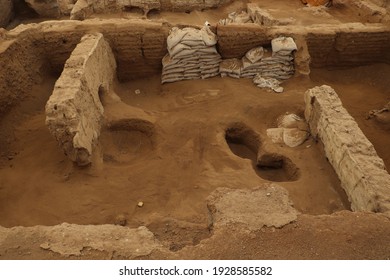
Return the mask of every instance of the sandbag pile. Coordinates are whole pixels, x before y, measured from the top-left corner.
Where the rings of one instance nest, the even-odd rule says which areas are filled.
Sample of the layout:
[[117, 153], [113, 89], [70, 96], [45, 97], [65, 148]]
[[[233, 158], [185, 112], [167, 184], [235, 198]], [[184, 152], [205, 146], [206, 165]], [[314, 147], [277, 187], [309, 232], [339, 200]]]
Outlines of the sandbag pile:
[[181, 29], [176, 27], [173, 27], [167, 39], [168, 54], [162, 59], [163, 70], [162, 71], [162, 83], [173, 82], [190, 79], [203, 79], [213, 77], [219, 75], [219, 65], [221, 61], [221, 57], [217, 51], [215, 46], [217, 42], [216, 36], [206, 24], [201, 30], [189, 27]]
[[267, 129], [267, 135], [273, 143], [280, 144], [284, 144], [290, 147], [296, 147], [302, 144], [308, 138], [309, 134], [309, 129], [308, 125], [305, 120], [295, 114], [286, 113], [285, 115], [279, 117], [277, 120], [278, 128], [271, 128]]
[[264, 84], [265, 79], [269, 82], [275, 82], [271, 79], [275, 79], [281, 81], [288, 79], [294, 75], [294, 59], [293, 52], [298, 49], [294, 41], [291, 37], [279, 37], [271, 41], [272, 52], [262, 47], [257, 47], [250, 50], [240, 59], [227, 59], [222, 61], [220, 65], [220, 73], [222, 77], [227, 76], [238, 78], [255, 78], [254, 81], [257, 84]]
[[247, 52], [245, 56], [242, 59], [242, 63], [241, 76], [244, 77], [252, 78], [258, 74], [265, 78], [274, 78], [280, 80], [285, 80], [291, 77], [294, 73], [293, 51], [298, 48], [292, 38], [280, 37], [271, 41], [272, 53], [269, 51], [261, 47], [255, 48]]

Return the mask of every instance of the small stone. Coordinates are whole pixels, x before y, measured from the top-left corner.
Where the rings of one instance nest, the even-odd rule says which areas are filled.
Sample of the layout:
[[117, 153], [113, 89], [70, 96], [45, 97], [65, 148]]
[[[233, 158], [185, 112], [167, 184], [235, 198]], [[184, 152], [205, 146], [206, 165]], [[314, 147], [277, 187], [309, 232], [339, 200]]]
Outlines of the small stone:
[[47, 250], [51, 249], [50, 248], [50, 244], [47, 242], [43, 243], [40, 245], [40, 248]]
[[138, 202], [137, 206], [139, 207], [143, 207], [144, 203], [141, 201], [139, 202]]
[[136, 88], [135, 93], [137, 95], [141, 94], [141, 92], [138, 88], [137, 90]]
[[266, 195], [267, 197], [271, 196], [271, 193], [267, 193]]

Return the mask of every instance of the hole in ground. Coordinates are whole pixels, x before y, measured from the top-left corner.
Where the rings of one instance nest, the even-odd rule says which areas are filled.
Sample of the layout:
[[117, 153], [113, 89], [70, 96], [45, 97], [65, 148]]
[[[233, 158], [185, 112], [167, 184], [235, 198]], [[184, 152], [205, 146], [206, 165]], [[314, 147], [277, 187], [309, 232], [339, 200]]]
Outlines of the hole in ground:
[[270, 181], [282, 182], [285, 181], [296, 181], [299, 177], [299, 170], [293, 162], [289, 158], [279, 154], [273, 153], [264, 153], [259, 159], [256, 165], [257, 169], [257, 173], [263, 178]]
[[236, 123], [226, 130], [225, 137], [227, 143], [231, 151], [236, 155], [242, 158], [252, 160], [252, 165], [257, 175], [265, 180], [278, 182], [291, 181], [296, 181], [299, 177], [299, 170], [291, 160], [285, 156], [273, 153], [265, 153], [258, 159], [258, 153], [261, 143], [260, 138], [255, 132], [245, 125], [241, 123]]
[[141, 120], [121, 120], [110, 125], [109, 129], [103, 130], [100, 139], [103, 149], [103, 161], [108, 162], [128, 162], [137, 158], [148, 155], [153, 149], [153, 140], [154, 128], [152, 124]]

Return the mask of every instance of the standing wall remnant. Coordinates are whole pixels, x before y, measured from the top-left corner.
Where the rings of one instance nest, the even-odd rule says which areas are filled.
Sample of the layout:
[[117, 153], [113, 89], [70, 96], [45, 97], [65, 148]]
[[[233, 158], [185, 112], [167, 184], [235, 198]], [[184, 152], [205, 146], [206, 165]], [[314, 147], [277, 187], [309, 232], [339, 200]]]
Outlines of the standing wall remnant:
[[368, 211], [385, 213], [390, 216], [390, 176], [387, 172], [383, 161], [377, 154], [372, 144], [364, 135], [353, 118], [342, 105], [341, 101], [335, 91], [329, 86], [324, 85], [320, 87], [315, 87], [305, 92], [305, 117], [310, 127], [311, 133], [313, 137], [321, 139], [324, 146], [325, 153], [329, 161], [332, 165], [341, 181], [342, 186], [346, 192], [351, 203], [352, 210], [357, 211]]
[[101, 123], [104, 110], [99, 95], [103, 92], [108, 90], [114, 78], [116, 67], [115, 58], [109, 45], [104, 39], [102, 34], [89, 34], [82, 37], [81, 41], [73, 51], [69, 59], [66, 61], [64, 69], [60, 77], [57, 81], [52, 95], [46, 105], [46, 123], [51, 133], [57, 140], [67, 156], [74, 162], [81, 166], [87, 165], [91, 162], [91, 158], [94, 146], [100, 134]]

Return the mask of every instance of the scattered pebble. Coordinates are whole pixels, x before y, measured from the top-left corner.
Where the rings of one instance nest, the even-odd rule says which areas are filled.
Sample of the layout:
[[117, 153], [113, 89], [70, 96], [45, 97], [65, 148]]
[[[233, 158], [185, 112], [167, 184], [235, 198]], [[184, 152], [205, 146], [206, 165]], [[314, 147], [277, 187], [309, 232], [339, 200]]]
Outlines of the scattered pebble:
[[47, 242], [43, 243], [40, 245], [40, 248], [47, 250], [50, 249], [50, 244]]
[[136, 88], [135, 93], [137, 95], [141, 94], [141, 92], [138, 88], [137, 90]]
[[267, 193], [266, 195], [267, 197], [271, 196], [271, 193]]
[[139, 207], [143, 207], [144, 203], [141, 201], [139, 202], [138, 202], [137, 206]]

